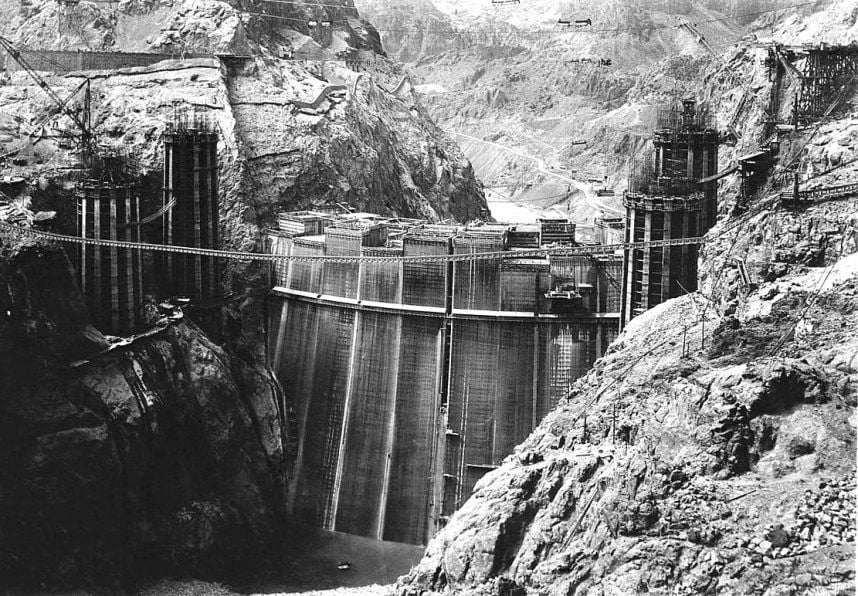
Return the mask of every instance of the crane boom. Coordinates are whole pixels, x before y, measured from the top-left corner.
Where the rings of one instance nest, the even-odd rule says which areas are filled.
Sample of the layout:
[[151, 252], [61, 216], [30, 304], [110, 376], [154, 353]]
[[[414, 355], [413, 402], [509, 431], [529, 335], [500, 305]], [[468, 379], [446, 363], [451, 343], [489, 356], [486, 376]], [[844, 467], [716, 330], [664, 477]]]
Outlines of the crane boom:
[[742, 82], [742, 78], [733, 68], [708, 42], [702, 34], [697, 28], [695, 24], [685, 18], [679, 18], [680, 23], [679, 27], [685, 29], [697, 39], [698, 43], [702, 45], [713, 57], [721, 62], [725, 68], [742, 87], [742, 95], [738, 102], [733, 115], [727, 125], [728, 129], [738, 141], [742, 137], [736, 128], [741, 111], [749, 99], [762, 109], [763, 113], [768, 115], [768, 109], [759, 99], [751, 89], [749, 84]]
[[[59, 110], [70, 118], [81, 132], [81, 144], [85, 154], [90, 152], [93, 137], [91, 129], [91, 119], [89, 107], [90, 96], [89, 89], [89, 81], [85, 81], [86, 95], [85, 100], [86, 106], [85, 115], [82, 117], [68, 106], [71, 97], [64, 99], [59, 96], [35, 70], [23, 56], [20, 50], [5, 37], [0, 36], [0, 44], [27, 73], [60, 109]], [[74, 93], [76, 94], [80, 87]]]
[[[90, 81], [87, 77], [81, 84], [68, 94], [65, 98], [61, 100], [60, 107], [61, 109], [68, 105], [75, 96], [83, 90], [85, 90], [84, 99], [86, 105], [84, 119], [83, 119], [89, 127], [89, 109], [90, 85]], [[36, 122], [32, 125], [33, 129], [31, 134], [35, 134], [41, 126], [45, 124], [51, 116], [50, 112], [47, 112], [36, 120]]]

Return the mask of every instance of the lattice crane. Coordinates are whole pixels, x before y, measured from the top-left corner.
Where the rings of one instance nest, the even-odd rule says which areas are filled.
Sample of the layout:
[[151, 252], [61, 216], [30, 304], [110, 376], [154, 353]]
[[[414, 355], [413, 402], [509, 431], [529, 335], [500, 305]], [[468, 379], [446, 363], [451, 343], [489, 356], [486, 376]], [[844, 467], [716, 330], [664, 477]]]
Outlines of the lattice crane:
[[[80, 132], [79, 141], [85, 164], [89, 164], [93, 150], [94, 136], [92, 132], [91, 117], [91, 101], [90, 82], [88, 78], [65, 98], [60, 97], [48, 84], [29, 63], [18, 48], [14, 44], [4, 37], [0, 36], [0, 44], [27, 73], [54, 103], [60, 111], [71, 119]], [[70, 102], [82, 90], [84, 94], [84, 112], [79, 113], [71, 107]], [[49, 116], [40, 119], [35, 130], [43, 124], [42, 120], [46, 121]]]
[[680, 17], [678, 27], [686, 30], [696, 38], [697, 42], [701, 45], [730, 72], [735, 80], [740, 82], [743, 93], [731, 118], [727, 125], [728, 129], [737, 141], [742, 138], [736, 127], [742, 111], [749, 100], [754, 101], [762, 110], [766, 114], [768, 114], [768, 108], [762, 103], [751, 89], [750, 84], [742, 83], [742, 76], [734, 70], [732, 66], [723, 58], [705, 38], [693, 22]]

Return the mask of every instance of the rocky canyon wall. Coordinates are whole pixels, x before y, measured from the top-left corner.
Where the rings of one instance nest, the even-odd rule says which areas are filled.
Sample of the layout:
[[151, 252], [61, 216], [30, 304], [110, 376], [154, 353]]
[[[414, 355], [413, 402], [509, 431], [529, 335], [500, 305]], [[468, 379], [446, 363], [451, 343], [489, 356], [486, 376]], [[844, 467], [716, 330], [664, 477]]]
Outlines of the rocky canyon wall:
[[146, 337], [104, 353], [105, 339], [88, 324], [87, 313], [65, 253], [55, 247], [26, 243], [4, 246], [4, 258], [0, 267], [0, 380], [0, 530], [4, 537], [0, 553], [0, 572], [5, 587], [89, 583], [127, 587], [154, 570], [226, 572], [235, 561], [253, 552], [265, 539], [278, 514], [283, 487], [282, 446], [277, 402], [264, 374], [228, 355], [189, 322], [165, 323]]

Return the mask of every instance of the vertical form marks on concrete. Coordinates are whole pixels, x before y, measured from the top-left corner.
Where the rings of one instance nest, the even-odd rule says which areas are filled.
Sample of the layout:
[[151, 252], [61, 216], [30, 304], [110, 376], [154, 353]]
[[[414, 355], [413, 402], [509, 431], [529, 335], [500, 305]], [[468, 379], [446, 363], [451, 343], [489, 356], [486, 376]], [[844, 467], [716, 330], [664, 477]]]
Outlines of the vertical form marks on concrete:
[[[98, 328], [107, 333], [126, 335], [134, 332], [138, 323], [138, 313], [142, 300], [142, 257], [140, 252], [123, 248], [81, 245], [78, 266], [80, 285], [85, 294], [92, 318]], [[75, 195], [77, 206], [78, 231], [81, 237], [96, 240], [121, 240], [140, 243], [139, 216], [139, 197], [131, 184], [112, 184], [91, 180], [80, 183], [76, 188]]]
[[[168, 127], [164, 134], [165, 163], [164, 168], [164, 208], [175, 199], [175, 205], [165, 213], [164, 242], [171, 245], [208, 249], [219, 249], [219, 220], [217, 134], [205, 120], [196, 117], [191, 120], [177, 117]], [[171, 293], [202, 301], [220, 296], [219, 261], [213, 257], [198, 255], [169, 254], [165, 262]]]
[[[401, 542], [423, 543], [471, 492], [475, 483], [513, 450], [597, 357], [602, 343], [615, 336], [616, 321], [561, 320], [549, 312], [544, 298], [552, 273], [550, 261], [512, 258], [478, 266], [431, 262], [362, 262], [356, 272], [332, 263], [294, 263], [286, 271], [286, 322], [277, 322], [279, 345], [273, 349], [276, 373], [295, 404], [300, 437], [288, 510], [307, 523], [342, 531]], [[389, 246], [375, 246], [365, 225], [328, 226], [325, 236], [290, 237], [293, 254], [386, 256], [451, 255], [456, 231], [442, 226], [426, 226]], [[619, 270], [619, 263], [595, 265], [584, 261], [556, 266], [557, 278], [581, 277], [582, 283], [598, 285], [607, 305], [610, 293], [604, 271]], [[498, 243], [494, 233], [459, 239], [458, 250], [482, 252]], [[277, 236], [272, 242], [278, 252], [288, 250], [288, 243]], [[337, 301], [350, 298], [350, 302], [328, 304], [324, 295], [330, 290]], [[311, 293], [289, 297], [289, 289]], [[428, 307], [424, 313], [410, 311], [414, 307]]]
[[440, 412], [439, 393], [437, 385], [440, 360], [438, 336], [442, 329], [440, 320], [418, 317], [402, 317], [398, 360], [394, 431], [391, 452], [389, 479], [382, 539], [400, 542], [419, 543], [425, 542], [434, 530], [431, 512], [434, 480], [432, 473], [435, 454], [432, 447], [436, 442], [438, 416]]
[[[419, 263], [405, 262], [403, 266], [403, 304], [446, 308], [446, 298], [449, 293], [447, 286], [451, 281], [448, 275], [448, 264], [440, 261]], [[427, 231], [406, 236], [403, 241], [403, 253], [404, 257], [415, 256], [452, 255], [452, 246], [453, 228]]]
[[[306, 369], [296, 371], [299, 376], [309, 371], [313, 374], [310, 381], [304, 385], [304, 394], [292, 396], [306, 409], [301, 462], [296, 474], [296, 493], [292, 509], [297, 517], [319, 527], [333, 527], [334, 494], [346, 396], [350, 374], [349, 367], [355, 318], [355, 312], [327, 307], [317, 308], [309, 307], [308, 311], [319, 317], [317, 329], [317, 336], [306, 338], [306, 331], [296, 329], [296, 338], [303, 338], [305, 346], [298, 349], [314, 348], [315, 358], [305, 362]], [[292, 386], [292, 379], [288, 372], [286, 378]]]

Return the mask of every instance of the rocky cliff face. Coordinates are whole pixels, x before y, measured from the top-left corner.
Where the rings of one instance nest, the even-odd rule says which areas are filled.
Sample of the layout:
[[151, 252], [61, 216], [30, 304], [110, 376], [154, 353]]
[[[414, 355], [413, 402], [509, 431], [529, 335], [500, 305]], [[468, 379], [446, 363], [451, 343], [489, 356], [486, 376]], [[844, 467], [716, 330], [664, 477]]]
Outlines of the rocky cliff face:
[[[667, 102], [670, 98], [699, 91], [704, 70], [717, 69], [722, 63], [710, 56], [695, 35], [677, 26], [679, 17], [694, 22], [707, 43], [720, 51], [741, 40], [746, 31], [740, 27], [757, 21], [749, 31], [769, 38], [773, 22], [779, 40], [793, 39], [793, 32], [805, 30], [803, 42], [827, 28], [822, 24], [806, 27], [805, 17], [850, 11], [829, 4], [796, 8], [787, 2], [771, 1], [740, 3], [723, 0], [700, 0], [681, 2], [642, 2], [627, 0], [593, 3], [530, 2], [527, 7], [479, 2], [460, 3], [435, 0], [430, 10], [417, 3], [408, 14], [383, 0], [361, 0], [358, 5], [367, 17], [377, 23], [385, 48], [393, 54], [420, 45], [406, 33], [426, 15], [419, 34], [424, 39], [428, 30], [447, 41], [447, 48], [439, 52], [440, 39], [425, 47], [423, 55], [412, 57], [408, 67], [434, 119], [446, 130], [475, 137], [489, 143], [460, 139], [467, 156], [475, 165], [480, 180], [515, 201], [542, 208], [553, 203], [564, 210], [571, 197], [573, 213], [589, 219], [600, 211], [581, 204], [586, 197], [569, 192], [563, 178], [600, 181], [607, 175], [609, 186], [621, 192], [625, 185], [629, 157], [642, 150], [654, 120], [654, 105]], [[591, 20], [591, 25], [564, 27], [557, 20]], [[438, 10], [450, 25], [435, 26]], [[759, 13], [786, 6], [792, 7], [781, 13]], [[600, 60], [611, 60], [610, 65], [600, 65]]]
[[[722, 217], [701, 254], [702, 292], [663, 304], [633, 320], [604, 358], [575, 387], [571, 395], [499, 469], [483, 478], [475, 493], [430, 544], [423, 561], [399, 585], [400, 594], [454, 593], [459, 594], [776, 594], [854, 591], [856, 406], [858, 398], [855, 338], [858, 278], [858, 200], [852, 195], [792, 210], [771, 199], [784, 180], [778, 169], [746, 203], [738, 201], [736, 180], [721, 183]], [[781, 165], [796, 160], [809, 189], [858, 181], [853, 152], [855, 94], [852, 90], [830, 120], [782, 138]], [[835, 40], [855, 26], [854, 2], [842, 2], [797, 24], [791, 15], [774, 24], [780, 35], [805, 35], [823, 21]], [[711, 102], [721, 117], [732, 112], [738, 92], [722, 65], [701, 68], [696, 91]], [[758, 55], [741, 45], [726, 55], [760, 97], [766, 97], [769, 85]], [[721, 164], [727, 164], [762, 138], [764, 114], [754, 105], [741, 114], [742, 139], [736, 147], [722, 147]], [[651, 77], [640, 80], [632, 95], [655, 83]], [[617, 113], [634, 114], [628, 105]]]
[[[225, 2], [195, 0], [167, 5], [131, 2], [92, 10], [113, 11], [113, 20], [82, 18], [83, 34], [93, 30], [107, 40], [99, 49], [156, 51], [177, 57], [187, 52], [251, 55], [255, 58], [223, 63], [209, 59], [125, 72], [104, 71], [93, 77], [95, 135], [102, 144], [129, 153], [138, 171], [158, 173], [161, 156], [159, 137], [176, 103], [209, 114], [224, 134], [220, 153], [224, 198], [221, 218], [229, 227], [222, 236], [234, 245], [246, 248], [259, 239], [259, 228], [273, 223], [274, 209], [345, 205], [376, 209], [387, 214], [466, 220], [477, 217], [485, 204], [468, 162], [436, 126], [411, 92], [393, 93], [403, 74], [383, 57], [375, 30], [361, 19], [350, 0], [326, 4], [323, 11], [312, 4], [291, 3], [244, 11]], [[40, 49], [78, 48], [66, 37], [53, 35], [54, 21], [69, 11], [90, 9], [43, 2], [29, 5], [3, 25], [3, 32], [17, 43]], [[2, 125], [8, 148], [16, 148], [30, 131], [27, 122], [57, 110], [24, 73], [16, 73], [10, 86], [3, 87], [0, 103], [10, 116]], [[58, 145], [58, 136], [78, 133], [69, 118], [58, 118], [51, 132], [36, 135], [33, 152], [43, 167], [23, 173], [52, 176], [56, 167], [69, 165], [70, 153]], [[81, 77], [48, 78], [60, 96], [81, 83]], [[345, 67], [345, 58], [361, 64], [361, 74]], [[331, 27], [309, 25], [329, 18]], [[309, 60], [280, 59], [281, 55]], [[37, 56], [35, 66], [45, 66]], [[80, 109], [80, 97], [72, 103]]]
[[7, 251], [0, 267], [0, 309], [4, 316], [0, 331], [0, 533], [0, 571], [4, 587], [79, 583], [128, 585], [154, 571], [221, 573], [264, 541], [278, 512], [283, 480], [278, 406], [266, 378], [257, 383], [255, 370], [225, 353], [190, 323], [165, 324], [130, 344], [107, 351], [103, 337], [88, 325], [86, 309], [64, 253], [55, 247], [26, 243], [3, 246]]
[[383, 30], [384, 47], [389, 56], [403, 63], [415, 61], [423, 57], [443, 53], [449, 49], [450, 41], [456, 37], [456, 32], [448, 17], [429, 0], [381, 3], [377, 2], [364, 2], [359, 5], [361, 13], [369, 19], [377, 29]]
[[400, 584], [400, 593], [520, 594], [743, 593], [801, 593], [814, 588], [847, 589], [854, 584], [855, 528], [855, 419], [858, 346], [855, 340], [858, 276], [855, 238], [857, 200], [842, 204], [853, 220], [842, 220], [832, 267], [800, 267], [751, 291], [739, 291], [729, 315], [708, 306], [697, 296], [670, 301], [635, 319], [611, 350], [575, 388], [570, 398], [497, 470], [482, 480], [475, 494], [431, 543], [423, 562]]

